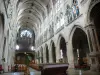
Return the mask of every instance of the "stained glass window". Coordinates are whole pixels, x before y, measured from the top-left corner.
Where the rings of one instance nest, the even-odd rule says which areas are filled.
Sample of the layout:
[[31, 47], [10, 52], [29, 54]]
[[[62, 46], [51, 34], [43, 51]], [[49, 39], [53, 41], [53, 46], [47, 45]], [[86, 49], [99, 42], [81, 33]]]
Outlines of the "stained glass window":
[[32, 38], [32, 33], [31, 32], [27, 30], [22, 30], [24, 31], [21, 31], [20, 37], [27, 37]]

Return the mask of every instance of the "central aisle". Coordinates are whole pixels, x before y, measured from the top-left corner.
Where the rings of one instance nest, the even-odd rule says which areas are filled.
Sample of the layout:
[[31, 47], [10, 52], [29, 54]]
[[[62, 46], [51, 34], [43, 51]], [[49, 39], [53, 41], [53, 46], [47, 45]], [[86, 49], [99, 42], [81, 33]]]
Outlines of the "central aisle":
[[[100, 75], [100, 72], [87, 71], [80, 70], [70, 69], [68, 70], [66, 75]], [[34, 70], [31, 68], [29, 68], [30, 74], [31, 75], [41, 75], [41, 72], [39, 71]], [[12, 72], [14, 73], [8, 73], [0, 74], [1, 75], [24, 75], [24, 73], [22, 72], [14, 72], [16, 73]]]
[[[37, 71], [31, 68], [29, 68], [30, 74], [31, 75], [41, 75], [41, 72], [39, 71]], [[11, 72], [13, 73], [8, 73], [0, 74], [1, 75], [24, 75], [24, 72]]]
[[30, 74], [31, 75], [41, 75], [41, 72], [39, 71], [37, 71], [31, 68], [29, 68]]

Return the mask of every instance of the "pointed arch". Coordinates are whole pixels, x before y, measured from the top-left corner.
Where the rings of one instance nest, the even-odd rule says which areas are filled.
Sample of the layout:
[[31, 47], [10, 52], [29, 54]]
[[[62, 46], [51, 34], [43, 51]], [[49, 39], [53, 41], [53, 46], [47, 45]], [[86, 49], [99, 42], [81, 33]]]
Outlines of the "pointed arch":
[[53, 40], [52, 39], [50, 44], [52, 55], [52, 59], [53, 63], [56, 63], [56, 49], [55, 44]]

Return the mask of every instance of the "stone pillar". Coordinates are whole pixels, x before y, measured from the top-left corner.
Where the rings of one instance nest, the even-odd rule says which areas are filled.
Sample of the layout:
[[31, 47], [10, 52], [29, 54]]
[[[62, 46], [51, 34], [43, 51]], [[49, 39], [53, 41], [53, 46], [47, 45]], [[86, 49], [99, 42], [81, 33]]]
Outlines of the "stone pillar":
[[98, 69], [98, 64], [99, 66], [98, 61], [97, 59], [100, 54], [100, 53], [99, 49], [100, 51], [99, 47], [99, 43], [96, 31], [95, 25], [91, 24], [90, 24], [86, 27], [85, 27], [87, 31], [88, 42], [89, 44], [90, 54], [89, 55], [91, 59], [90, 58], [91, 70], [96, 70], [97, 72]]
[[73, 49], [72, 44], [72, 40], [69, 40], [67, 44], [66, 43], [67, 49], [67, 55], [69, 66], [69, 68], [74, 68], [74, 60]]
[[5, 62], [3, 63], [4, 67], [4, 71], [7, 72], [8, 72], [8, 59], [7, 61], [8, 53], [8, 40], [5, 45], [5, 49], [4, 54]]
[[55, 50], [56, 50], [56, 63], [59, 63], [59, 59], [61, 58], [60, 49], [59, 44]]
[[[51, 63], [57, 63], [55, 62], [54, 62], [53, 58], [54, 58], [52, 51], [52, 46], [51, 49]], [[56, 46], [55, 48], [55, 58], [56, 56]]]
[[[54, 62], [54, 58], [53, 60], [54, 57], [52, 52], [52, 61], [53, 63], [56, 63], [56, 61]], [[55, 51], [55, 59], [56, 59], [56, 47], [54, 45]]]
[[41, 49], [39, 52], [39, 56], [40, 64], [42, 63], [41, 58]]
[[43, 63], [43, 48], [41, 48], [41, 63]]
[[66, 52], [65, 63], [68, 63], [68, 59], [67, 52], [67, 45], [68, 43], [66, 41]]
[[99, 44], [97, 35], [95, 26], [90, 24], [90, 26], [89, 24], [86, 28], [88, 37], [88, 39], [89, 44], [90, 52], [97, 52], [99, 49]]
[[[0, 45], [0, 64], [4, 63], [2, 61], [3, 49], [4, 42], [4, 38], [2, 37], [2, 39], [0, 39], [2, 43]], [[0, 35], [1, 36], [3, 35]]]
[[49, 63], [53, 63], [53, 61], [52, 50], [51, 45], [49, 48]]
[[43, 63], [46, 63], [46, 50], [47, 49], [43, 48]]

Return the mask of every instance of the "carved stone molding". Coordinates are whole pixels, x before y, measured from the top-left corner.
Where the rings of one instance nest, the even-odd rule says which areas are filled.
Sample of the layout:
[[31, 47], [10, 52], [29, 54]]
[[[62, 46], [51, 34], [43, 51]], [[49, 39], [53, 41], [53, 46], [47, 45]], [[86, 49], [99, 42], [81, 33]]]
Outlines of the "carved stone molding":
[[96, 3], [100, 2], [100, 0], [91, 0], [90, 7], [94, 5]]
[[81, 0], [81, 2], [80, 2], [82, 5], [86, 3], [88, 0]]

